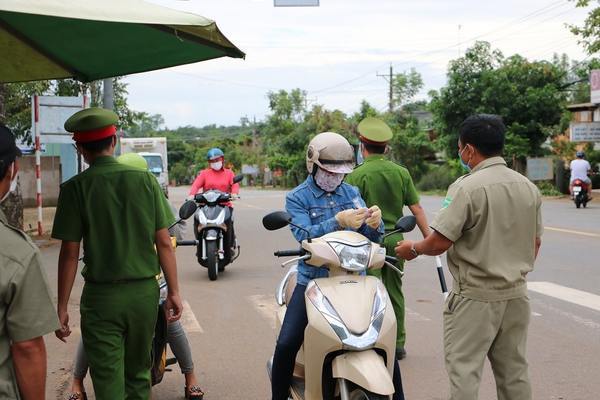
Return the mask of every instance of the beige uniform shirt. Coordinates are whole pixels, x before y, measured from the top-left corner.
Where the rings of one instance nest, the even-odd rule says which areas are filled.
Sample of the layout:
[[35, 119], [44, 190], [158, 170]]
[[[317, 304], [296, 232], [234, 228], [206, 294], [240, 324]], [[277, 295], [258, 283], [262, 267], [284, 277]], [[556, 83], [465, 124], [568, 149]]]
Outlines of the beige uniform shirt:
[[38, 249], [24, 232], [8, 225], [5, 215], [0, 210], [0, 399], [19, 399], [10, 350], [11, 343], [29, 340], [42, 336], [59, 328], [57, 316], [53, 301], [53, 297], [49, 288], [46, 275], [41, 265], [40, 254]]
[[471, 299], [485, 301], [506, 300], [526, 296], [526, 276], [533, 268], [534, 260], [535, 239], [542, 235], [541, 211], [541, 196], [537, 187], [521, 174], [508, 168], [502, 157], [492, 157], [481, 162], [468, 174], [460, 178], [450, 186], [443, 207], [430, 226], [455, 244], [447, 252], [448, 265], [454, 280], [453, 291]]

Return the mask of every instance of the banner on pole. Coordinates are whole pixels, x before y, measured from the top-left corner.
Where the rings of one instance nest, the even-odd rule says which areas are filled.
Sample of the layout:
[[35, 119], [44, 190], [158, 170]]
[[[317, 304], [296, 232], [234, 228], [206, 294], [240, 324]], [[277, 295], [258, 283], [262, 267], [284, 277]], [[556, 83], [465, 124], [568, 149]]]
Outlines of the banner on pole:
[[[38, 96], [38, 118], [40, 141], [42, 143], [56, 143], [73, 144], [72, 134], [64, 130], [64, 122], [75, 113], [85, 108], [84, 97], [56, 96]], [[32, 128], [35, 124], [35, 103], [32, 109]], [[36, 138], [32, 138], [33, 143]]]

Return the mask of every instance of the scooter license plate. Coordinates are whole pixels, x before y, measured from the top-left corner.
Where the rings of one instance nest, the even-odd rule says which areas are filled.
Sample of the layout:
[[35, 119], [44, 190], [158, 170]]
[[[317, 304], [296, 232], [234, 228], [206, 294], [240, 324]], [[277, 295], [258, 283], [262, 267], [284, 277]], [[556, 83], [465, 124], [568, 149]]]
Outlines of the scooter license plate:
[[577, 193], [581, 192], [582, 188], [577, 186], [578, 187], [574, 187], [573, 190], [573, 192], [577, 194]]

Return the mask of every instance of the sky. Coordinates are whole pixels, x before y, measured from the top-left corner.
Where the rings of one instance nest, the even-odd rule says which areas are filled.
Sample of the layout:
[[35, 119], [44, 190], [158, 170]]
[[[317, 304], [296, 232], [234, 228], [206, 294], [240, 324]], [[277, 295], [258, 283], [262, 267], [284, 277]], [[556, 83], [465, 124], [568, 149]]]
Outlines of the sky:
[[428, 90], [444, 87], [448, 62], [460, 56], [477, 40], [485, 40], [508, 56], [517, 53], [531, 60], [551, 59], [554, 53], [566, 53], [572, 60], [584, 60], [587, 56], [565, 24], [582, 24], [589, 10], [575, 8], [573, 1], [559, 0], [320, 0], [320, 7], [273, 7], [273, 0], [147, 0], [153, 3], [175, 9], [194, 13], [215, 20], [221, 31], [246, 54], [245, 60], [224, 58], [157, 71], [127, 76], [129, 105], [133, 110], [162, 114], [166, 127], [217, 125], [235, 125], [244, 117], [261, 121], [269, 112], [266, 94], [271, 91], [299, 88], [307, 91], [308, 105], [318, 104], [350, 114], [358, 110], [361, 100], [366, 100], [382, 112], [387, 108], [388, 83], [381, 75], [389, 74], [390, 64], [396, 73], [414, 68], [422, 75], [425, 86], [416, 99], [426, 99]]

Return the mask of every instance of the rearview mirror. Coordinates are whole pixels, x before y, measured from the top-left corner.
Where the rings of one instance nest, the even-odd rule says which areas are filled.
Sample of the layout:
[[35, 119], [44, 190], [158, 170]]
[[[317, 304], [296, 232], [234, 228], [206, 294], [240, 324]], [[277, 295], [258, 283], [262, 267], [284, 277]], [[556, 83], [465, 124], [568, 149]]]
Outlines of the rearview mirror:
[[233, 184], [238, 183], [242, 181], [244, 177], [241, 173], [240, 175], [236, 175], [233, 179]]
[[277, 211], [268, 214], [264, 216], [262, 221], [264, 227], [268, 230], [276, 230], [284, 227], [288, 225], [291, 221], [291, 215], [284, 211]]
[[410, 216], [405, 216], [400, 218], [395, 225], [394, 230], [398, 232], [404, 233], [412, 231], [415, 228], [416, 224], [416, 217], [413, 215], [408, 215]]
[[190, 200], [188, 200], [180, 207], [179, 212], [179, 217], [184, 220], [189, 218], [190, 217], [195, 213], [197, 209], [197, 205], [194, 201]]

